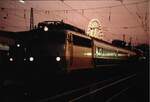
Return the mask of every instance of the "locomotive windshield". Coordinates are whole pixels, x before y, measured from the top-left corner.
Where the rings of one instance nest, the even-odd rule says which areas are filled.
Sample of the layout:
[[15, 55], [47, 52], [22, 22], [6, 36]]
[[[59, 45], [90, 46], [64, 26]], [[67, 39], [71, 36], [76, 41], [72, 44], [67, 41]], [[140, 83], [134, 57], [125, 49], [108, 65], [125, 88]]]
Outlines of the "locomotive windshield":
[[17, 40], [15, 45], [11, 47], [10, 52], [11, 57], [15, 57], [15, 59], [21, 60], [22, 58], [22, 61], [27, 58], [32, 56], [37, 57], [43, 57], [43, 58], [47, 56], [58, 56], [63, 54], [63, 52], [65, 41], [65, 35], [64, 31], [58, 31], [54, 30], [46, 32], [45, 31], [37, 30], [32, 30], [34, 31], [22, 32], [18, 33], [18, 40]]
[[29, 53], [31, 53], [35, 55], [50, 55], [48, 54], [54, 55], [58, 52], [56, 51], [60, 49], [57, 48], [60, 48], [61, 45], [62, 47], [65, 42], [65, 35], [63, 31], [56, 31], [53, 30], [51, 31], [46, 32], [42, 31], [37, 31], [33, 32], [32, 37], [28, 38], [25, 42], [25, 44], [27, 48]]

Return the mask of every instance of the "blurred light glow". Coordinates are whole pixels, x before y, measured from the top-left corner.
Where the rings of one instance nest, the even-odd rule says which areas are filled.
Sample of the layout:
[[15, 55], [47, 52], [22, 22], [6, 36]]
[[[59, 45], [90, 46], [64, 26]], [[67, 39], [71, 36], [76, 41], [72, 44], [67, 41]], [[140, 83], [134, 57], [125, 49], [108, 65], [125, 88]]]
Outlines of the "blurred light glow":
[[97, 19], [93, 19], [89, 22], [87, 32], [88, 37], [89, 36], [94, 37], [99, 39], [103, 39], [103, 35], [102, 30], [100, 23], [101, 22]]
[[88, 52], [83, 54], [86, 56], [91, 56], [93, 54], [89, 52]]
[[29, 57], [29, 61], [34, 61], [34, 57]]
[[20, 47], [20, 44], [17, 44], [17, 47]]
[[9, 58], [9, 62], [10, 60], [12, 63], [13, 59], [14, 58]]
[[62, 59], [60, 57], [56, 57], [56, 61], [60, 61]]
[[44, 31], [48, 31], [48, 27], [46, 25], [44, 28]]
[[20, 3], [25, 3], [25, 1], [23, 0], [19, 0]]
[[8, 51], [9, 50], [9, 46], [7, 45], [1, 44], [0, 42], [0, 50], [4, 50]]

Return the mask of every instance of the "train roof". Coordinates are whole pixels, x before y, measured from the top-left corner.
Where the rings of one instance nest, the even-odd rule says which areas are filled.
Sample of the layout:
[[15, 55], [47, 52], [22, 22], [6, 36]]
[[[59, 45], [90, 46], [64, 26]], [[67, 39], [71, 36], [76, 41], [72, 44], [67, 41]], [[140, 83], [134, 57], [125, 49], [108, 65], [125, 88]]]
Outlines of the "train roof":
[[[106, 41], [93, 37], [91, 38], [99, 42], [101, 42], [108, 45], [113, 46], [115, 45], [112, 45], [113, 44]], [[116, 47], [117, 46], [115, 46], [115, 47]]]
[[50, 29], [52, 29], [49, 31], [63, 31], [64, 30], [69, 31], [67, 30], [71, 31], [76, 32], [82, 35], [85, 35], [85, 31], [79, 28], [69, 24], [65, 23], [62, 21], [45, 21], [38, 23], [38, 27], [35, 27], [35, 28], [31, 30], [25, 31], [16, 32], [16, 37], [18, 38], [25, 39], [23, 38], [28, 37], [33, 36], [31, 35], [36, 33], [34, 32], [40, 32], [44, 31], [44, 28], [45, 26], [49, 28]]
[[107, 46], [120, 50], [128, 51], [131, 52], [135, 52], [129, 49], [116, 46], [111, 43], [108, 42], [100, 39], [94, 38], [93, 37], [94, 40], [100, 43], [102, 43]]
[[38, 25], [38, 28], [41, 28], [42, 26], [46, 26], [50, 28], [56, 28], [57, 30], [57, 28], [65, 30], [69, 30], [77, 32], [84, 34], [85, 34], [85, 30], [81, 29], [70, 24], [65, 23], [62, 21], [43, 21], [44, 22], [40, 22]]

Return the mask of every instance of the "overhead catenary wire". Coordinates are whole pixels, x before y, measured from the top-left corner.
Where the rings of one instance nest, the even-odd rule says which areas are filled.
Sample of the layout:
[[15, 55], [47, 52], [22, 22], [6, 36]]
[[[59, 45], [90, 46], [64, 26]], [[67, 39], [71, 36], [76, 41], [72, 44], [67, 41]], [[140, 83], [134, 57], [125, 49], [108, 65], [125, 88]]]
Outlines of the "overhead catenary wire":
[[[79, 11], [73, 8], [62, 0], [61, 0], [63, 4], [70, 8], [72, 8], [70, 9], [76, 12], [74, 13], [76, 13], [83, 17], [89, 22], [91, 20], [89, 18], [83, 15], [83, 13], [77, 12]], [[84, 12], [83, 8], [81, 11]]]
[[[12, 12], [7, 12], [10, 10], [6, 9], [4, 9], [2, 10], [1, 8], [2, 11], [5, 10], [6, 13], [4, 14], [3, 12], [4, 15], [1, 19], [0, 17], [0, 22], [4, 22], [3, 23], [5, 22], [5, 25], [1, 25], [4, 27], [2, 29], [7, 27], [5, 26], [10, 27], [16, 28], [14, 27], [18, 28], [16, 29], [20, 28], [20, 26], [15, 26], [13, 26], [17, 24], [11, 23], [8, 22], [13, 21], [9, 19], [13, 19], [11, 18], [16, 19], [17, 19], [17, 22], [24, 22], [25, 23], [25, 27], [24, 25], [25, 29], [28, 29], [27, 24], [27, 20], [25, 11], [23, 15], [20, 15], [16, 13]], [[21, 28], [22, 27], [24, 26], [21, 26]]]
[[[88, 20], [90, 19], [88, 18], [87, 17], [83, 15], [85, 10], [93, 10], [106, 8], [110, 9], [111, 8], [122, 6], [124, 6], [130, 14], [132, 14], [128, 9], [126, 6], [131, 5], [135, 5], [148, 2], [150, 1], [146, 0], [148, 1], [144, 1], [132, 3], [123, 4], [111, 6], [107, 6], [101, 7], [91, 8], [79, 9], [75, 9], [71, 7], [71, 6], [64, 2], [66, 0], [61, 0], [61, 2], [70, 8], [72, 9], [60, 10], [46, 10], [39, 8], [41, 9], [36, 11], [40, 12], [41, 10], [41, 12], [45, 11], [50, 12], [61, 12], [68, 11], [66, 12], [70, 11], [74, 11]], [[15, 8], [6, 8], [5, 6], [5, 9], [14, 10], [23, 10], [30, 11], [30, 9], [25, 9], [21, 7], [23, 9]], [[78, 12], [80, 9], [82, 12], [83, 13]], [[15, 5], [12, 3], [11, 3], [11, 4]], [[3, 8], [2, 6], [1, 8]]]
[[[137, 10], [136, 14], [138, 18], [141, 22], [141, 24], [146, 32], [148, 29], [148, 21], [149, 23], [148, 14], [148, 8], [146, 9], [145, 13], [141, 11], [141, 10], [138, 5], [139, 4], [136, 4], [136, 8]], [[140, 14], [144, 14], [145, 15], [140, 15]], [[148, 7], [148, 3], [147, 6]]]
[[[123, 5], [122, 4], [110, 6], [98, 7], [91, 8], [87, 8], [77, 9], [71, 7], [73, 6], [68, 5], [68, 3], [64, 1], [67, 1], [65, 0], [63, 1], [64, 3], [62, 4], [66, 5], [64, 4], [65, 2], [67, 4], [66, 6], [70, 8], [68, 9], [60, 10], [56, 10], [48, 9], [46, 10], [41, 8], [39, 9], [35, 8], [35, 13], [38, 12], [38, 13], [41, 12], [44, 14], [38, 16], [40, 16], [44, 15], [45, 12], [45, 14], [50, 15], [50, 12], [53, 16], [54, 14], [57, 18], [59, 15], [60, 20], [61, 18], [64, 19], [65, 19], [65, 20], [74, 24], [77, 25], [76, 22], [73, 22], [66, 16], [66, 18], [63, 17], [65, 16], [62, 16], [59, 14], [56, 13], [62, 12], [63, 14], [63, 11], [65, 15], [67, 15], [69, 14], [68, 12], [74, 13], [72, 12], [74, 12], [78, 14], [82, 17], [87, 21], [89, 21], [86, 18], [85, 14], [87, 13], [85, 12], [91, 10], [93, 12], [95, 10], [105, 9], [104, 8], [111, 10], [107, 13], [109, 13], [109, 16], [108, 20], [112, 21], [114, 19], [110, 19], [113, 17], [111, 17], [113, 12], [112, 11], [113, 8], [119, 7], [123, 7]], [[1, 4], [1, 8], [7, 9], [7, 10], [11, 12], [12, 14], [8, 13], [8, 16], [12, 16], [11, 15], [18, 17], [16, 18], [20, 20], [18, 21], [23, 21], [27, 22], [27, 18], [28, 20], [27, 15], [29, 11], [30, 13], [30, 9], [25, 8], [19, 5], [19, 9], [18, 6], [17, 8], [14, 2], [13, 3], [13, 4], [15, 8], [4, 7], [3, 8]], [[127, 6], [134, 5], [138, 5], [149, 2], [148, 0], [144, 1], [137, 2], [129, 3], [124, 4], [126, 8], [125, 8], [132, 17], [134, 18], [137, 16], [132, 13], [134, 12], [131, 12]], [[25, 15], [20, 15], [17, 13], [12, 13], [11, 11], [13, 10], [15, 11], [21, 10], [19, 11], [24, 11], [25, 9], [26, 13], [26, 18], [25, 20]], [[118, 29], [133, 29], [138, 27], [125, 26], [121, 26], [123, 27], [118, 27]], [[146, 16], [145, 17], [145, 21], [141, 21], [144, 22], [144, 23], [148, 20]], [[139, 20], [139, 22], [142, 22], [140, 21], [142, 20], [137, 17]], [[59, 1], [61, 0], [57, 0]], [[142, 25], [141, 26], [142, 28]]]
[[[126, 7], [126, 5], [123, 2], [121, 2], [122, 5], [133, 18], [136, 18], [134, 20], [136, 20], [141, 26], [145, 32], [148, 33], [145, 31], [145, 25], [143, 24], [143, 21], [141, 16], [138, 16], [139, 18], [137, 18], [137, 16], [134, 15], [133, 13], [131, 12], [128, 7]], [[134, 3], [136, 6], [138, 3]], [[145, 2], [150, 2], [148, 0], [146, 1]], [[144, 1], [143, 1], [144, 2]], [[136, 14], [137, 14], [137, 13]]]
[[[26, 29], [28, 29], [27, 26], [27, 15], [26, 17], [27, 13], [26, 15], [26, 9], [25, 9], [20, 6], [18, 6], [20, 7], [16, 6], [15, 2], [17, 1], [11, 1], [7, 3], [14, 6], [12, 7], [16, 7], [14, 8], [3, 7], [3, 6], [2, 4], [0, 10], [6, 12], [7, 14], [7, 18], [6, 16], [5, 24], [6, 22], [8, 27], [12, 27], [16, 28], [14, 27], [18, 28], [16, 26], [12, 25], [14, 23], [10, 24], [12, 23], [9, 23], [10, 18], [12, 18], [13, 16], [13, 18], [18, 20], [20, 22], [24, 22], [26, 27]], [[18, 12], [18, 10], [21, 12], [24, 12], [24, 14], [20, 15]], [[17, 9], [20, 8], [21, 8], [21, 9]], [[2, 22], [2, 19], [1, 20]]]
[[7, 28], [5, 26], [18, 29], [18, 28], [23, 29], [26, 27], [27, 28], [29, 26], [24, 26], [12, 25], [12, 24], [7, 22], [7, 23], [3, 21], [1, 23], [4, 25], [0, 25], [0, 28], [5, 29]]
[[[47, 10], [53, 12], [63, 12], [64, 10], [67, 11], [80, 11], [85, 10], [83, 11], [93, 10], [106, 9], [120, 7], [122, 7], [122, 4], [118, 4], [120, 5], [106, 6], [101, 7], [89, 8], [75, 9], [71, 7], [71, 9], [65, 9], [61, 10], [63, 9], [59, 10], [61, 9], [54, 10], [50, 9], [52, 10]], [[131, 3], [127, 3], [123, 5], [127, 6], [139, 4], [141, 4], [149, 2], [148, 0], [144, 1], [137, 2]], [[57, 0], [63, 2], [67, 0]], [[46, 10], [44, 9], [40, 9], [42, 10], [38, 10], [41, 11]], [[68, 8], [70, 5], [67, 4]]]
[[[25, 20], [25, 24], [27, 25], [27, 16], [26, 16], [28, 11], [29, 14], [30, 10], [28, 9], [24, 9], [24, 8], [20, 6], [20, 8], [14, 8], [2, 7], [0, 8], [8, 11], [10, 11], [9, 14], [10, 16], [10, 13], [12, 17], [12, 15], [18, 17], [20, 19]], [[46, 14], [50, 14], [51, 12], [48, 10], [41, 10], [41, 7], [40, 10], [36, 8], [34, 8], [35, 13], [33, 14], [39, 14], [39, 12], [46, 13]], [[64, 19], [68, 21], [69, 22], [74, 23], [72, 24], [78, 25], [66, 18], [64, 18], [57, 14], [53, 14], [55, 13], [52, 11], [53, 15], [59, 17], [59, 18], [64, 20]], [[21, 16], [16, 13], [12, 13], [11, 11], [19, 11], [17, 10], [21, 11], [25, 11], [24, 12], [23, 16]], [[68, 11], [67, 10], [63, 10], [63, 12], [67, 13]], [[10, 3], [15, 6], [13, 7], [17, 6], [13, 3]]]
[[[17, 17], [21, 19], [19, 20], [24, 20], [25, 18], [25, 21], [27, 17], [26, 16], [26, 12], [27, 12], [25, 8], [24, 10], [24, 14], [21, 16], [13, 13], [9, 13], [9, 15], [7, 13], [7, 16], [9, 16], [12, 15]], [[118, 27], [114, 27], [114, 26], [111, 28], [116, 28], [125, 29], [136, 28], [141, 26], [139, 25], [135, 25], [137, 26], [128, 26]], [[65, 19], [61, 16], [56, 14], [53, 13], [55, 12], [50, 12], [54, 14], [53, 15], [59, 16], [60, 18]], [[38, 9], [33, 9], [35, 10], [35, 14], [39, 14]], [[50, 15], [50, 13], [47, 13], [44, 15]], [[65, 14], [67, 11], [64, 11]], [[41, 13], [45, 13], [44, 11]], [[40, 13], [40, 15], [41, 15], [41, 14]], [[7, 19], [7, 18], [6, 17], [6, 19]]]
[[[77, 24], [75, 22], [72, 22], [71, 20], [68, 19], [66, 17], [64, 18], [65, 17], [57, 14], [55, 14], [55, 12], [48, 12], [48, 11], [45, 11], [43, 10], [42, 12], [40, 11], [40, 12], [38, 12], [39, 10], [38, 10], [39, 8], [34, 9], [36, 14], [40, 14], [41, 15], [40, 12], [43, 13], [43, 15], [48, 15], [48, 16], [52, 16], [53, 15], [53, 16], [59, 17], [57, 18], [59, 21], [60, 19], [64, 21], [65, 20], [77, 26]], [[65, 14], [67, 14], [67, 11], [62, 12]], [[52, 15], [51, 15], [52, 14]], [[55, 19], [56, 19], [56, 18]]]
[[[89, 8], [75, 9], [74, 9], [71, 7], [73, 9], [67, 9], [61, 10], [63, 9], [59, 10], [49, 10], [47, 11], [53, 12], [57, 12], [70, 11], [76, 11], [74, 10], [79, 11], [78, 10], [80, 11], [85, 10], [83, 11], [88, 10], [94, 10], [103, 9], [110, 8], [121, 7], [122, 5], [123, 4], [118, 4], [120, 5], [108, 6], [101, 7]], [[128, 3], [124, 4], [125, 6], [134, 5], [145, 3], [148, 3], [150, 1], [148, 0], [144, 1], [136, 2], [132, 3]], [[19, 8], [15, 8], [3, 7], [1, 4], [0, 8], [5, 8], [11, 10], [20, 10], [24, 9], [23, 7]], [[46, 9], [39, 9], [41, 10], [37, 10], [40, 11], [46, 11]], [[26, 9], [28, 11], [30, 11], [30, 9]], [[65, 1], [67, 0], [62, 0]], [[13, 3], [13, 5], [14, 5], [14, 4]], [[67, 5], [68, 5], [68, 4], [67, 3]], [[70, 5], [69, 4], [69, 6], [70, 6]]]
[[109, 23], [111, 20], [111, 6], [109, 9]]

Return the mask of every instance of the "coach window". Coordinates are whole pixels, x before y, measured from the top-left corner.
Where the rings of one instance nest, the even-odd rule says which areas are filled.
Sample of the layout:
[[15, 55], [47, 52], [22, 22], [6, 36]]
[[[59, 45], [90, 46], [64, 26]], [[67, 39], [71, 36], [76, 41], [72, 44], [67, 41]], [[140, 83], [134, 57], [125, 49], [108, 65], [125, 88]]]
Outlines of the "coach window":
[[88, 47], [91, 47], [91, 40], [86, 38], [81, 37], [76, 35], [73, 35], [73, 44], [76, 45]]
[[103, 48], [97, 47], [96, 48], [96, 52], [97, 56], [102, 56], [103, 52]]
[[102, 54], [103, 54], [103, 48], [99, 48], [99, 53]]

